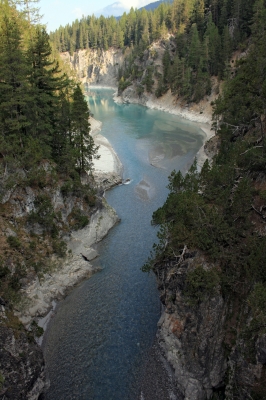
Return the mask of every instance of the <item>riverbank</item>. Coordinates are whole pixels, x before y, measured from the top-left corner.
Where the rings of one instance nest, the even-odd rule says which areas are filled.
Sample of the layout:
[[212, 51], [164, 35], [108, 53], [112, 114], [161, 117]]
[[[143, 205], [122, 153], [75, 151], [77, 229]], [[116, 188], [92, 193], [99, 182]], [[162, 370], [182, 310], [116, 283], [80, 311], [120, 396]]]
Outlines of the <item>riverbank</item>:
[[98, 121], [91, 117], [90, 119], [91, 129], [91, 134], [97, 147], [99, 146], [98, 152], [99, 158], [94, 160], [94, 171], [93, 173], [96, 184], [106, 190], [118, 184], [122, 183], [123, 167], [120, 161], [118, 156], [114, 150], [110, 143], [104, 136], [100, 134], [102, 123]]
[[210, 103], [213, 99], [211, 95], [208, 101], [201, 101], [197, 104], [189, 105], [185, 103], [180, 99], [176, 99], [176, 97], [172, 95], [170, 89], [165, 94], [158, 98], [153, 94], [146, 92], [140, 96], [137, 95], [136, 89], [133, 84], [124, 90], [121, 96], [117, 96], [117, 92], [114, 96], [114, 101], [118, 104], [127, 104], [125, 103], [139, 104], [147, 107], [151, 109], [162, 111], [179, 116], [192, 122], [198, 122], [206, 124], [211, 124], [212, 114], [212, 108]]
[[[15, 314], [28, 329], [34, 319], [42, 328], [46, 327], [48, 321], [47, 314], [51, 316], [54, 306], [54, 302], [65, 296], [68, 290], [90, 276], [99, 269], [93, 266], [90, 262], [98, 256], [98, 252], [93, 249], [93, 245], [101, 240], [119, 220], [115, 211], [103, 198], [101, 208], [96, 210], [91, 217], [88, 225], [84, 228], [77, 231], [73, 231], [69, 236], [64, 237], [67, 247], [67, 256], [63, 259], [53, 256], [51, 258], [51, 267], [49, 271], [39, 276], [38, 275], [21, 290], [23, 297], [23, 301], [16, 307]], [[122, 181], [122, 165], [117, 155], [108, 141], [99, 133], [101, 129], [101, 122], [91, 118], [91, 133], [99, 150], [100, 159], [95, 160], [95, 178], [96, 186], [106, 190]]]

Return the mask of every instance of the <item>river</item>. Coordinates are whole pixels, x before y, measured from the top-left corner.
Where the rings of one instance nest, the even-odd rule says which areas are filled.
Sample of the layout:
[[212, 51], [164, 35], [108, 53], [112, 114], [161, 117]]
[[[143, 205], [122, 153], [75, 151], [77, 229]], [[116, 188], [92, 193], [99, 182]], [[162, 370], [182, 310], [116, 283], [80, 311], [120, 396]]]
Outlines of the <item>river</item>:
[[160, 316], [160, 305], [154, 275], [144, 274], [140, 269], [149, 256], [153, 244], [156, 240], [156, 228], [150, 224], [153, 211], [162, 205], [167, 196], [167, 178], [173, 169], [186, 171], [203, 142], [204, 135], [197, 125], [163, 112], [148, 109], [139, 105], [118, 105], [114, 103], [111, 90], [98, 89], [88, 98], [90, 109], [95, 118], [103, 122], [102, 133], [110, 141], [124, 166], [124, 179], [129, 178], [131, 183], [116, 187], [106, 193], [106, 199], [116, 210], [121, 220], [97, 246], [100, 256], [93, 262], [103, 269], [73, 290], [57, 307], [44, 339], [44, 353], [51, 384], [50, 388], [44, 398], [48, 400], [74, 399], [85, 400], [136, 400], [139, 394], [139, 384], [144, 360], [155, 338], [157, 323]]

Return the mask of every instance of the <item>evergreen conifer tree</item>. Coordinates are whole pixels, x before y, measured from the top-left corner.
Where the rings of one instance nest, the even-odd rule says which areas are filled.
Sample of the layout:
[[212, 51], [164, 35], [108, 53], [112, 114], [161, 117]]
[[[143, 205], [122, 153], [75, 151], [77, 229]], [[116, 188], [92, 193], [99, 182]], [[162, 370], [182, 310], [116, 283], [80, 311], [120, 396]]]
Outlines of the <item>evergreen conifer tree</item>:
[[1, 29], [0, 52], [0, 120], [1, 142], [1, 152], [17, 154], [21, 152], [25, 144], [26, 137], [25, 136], [29, 121], [26, 115], [26, 106], [30, 99], [27, 82], [27, 78], [29, 71], [24, 52], [23, 53], [21, 42], [21, 33], [15, 14], [11, 13], [9, 14], [4, 14], [2, 18]]
[[75, 151], [76, 166], [79, 173], [92, 170], [92, 161], [97, 151], [97, 148], [94, 143], [93, 139], [90, 135], [89, 112], [88, 106], [86, 101], [81, 90], [80, 86], [77, 85], [74, 90], [73, 97], [73, 102], [71, 106], [71, 141]]

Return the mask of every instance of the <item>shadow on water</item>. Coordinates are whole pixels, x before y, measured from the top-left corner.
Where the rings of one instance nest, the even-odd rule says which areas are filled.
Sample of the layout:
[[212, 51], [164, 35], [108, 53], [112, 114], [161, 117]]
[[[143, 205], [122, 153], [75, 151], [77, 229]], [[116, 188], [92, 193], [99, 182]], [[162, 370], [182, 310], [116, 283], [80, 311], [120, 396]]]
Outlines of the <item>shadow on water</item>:
[[117, 187], [106, 193], [107, 201], [116, 209], [121, 221], [97, 247], [100, 255], [93, 263], [103, 269], [73, 290], [57, 307], [55, 316], [51, 322], [44, 340], [44, 352], [51, 385], [45, 398], [51, 400], [69, 399], [90, 400], [136, 400], [139, 387], [141, 366], [155, 338], [157, 324], [160, 314], [160, 307], [155, 279], [152, 274], [143, 274], [140, 269], [147, 259], [153, 244], [156, 240], [156, 230], [150, 223], [153, 211], [163, 204], [167, 196], [167, 177], [173, 169], [185, 171], [191, 163], [203, 140], [196, 125], [185, 122], [172, 115], [135, 105], [116, 105], [112, 99], [112, 92], [107, 90], [98, 90], [88, 101], [95, 118], [103, 122], [102, 134], [108, 138], [118, 154], [124, 166], [124, 178], [131, 178], [130, 184]]

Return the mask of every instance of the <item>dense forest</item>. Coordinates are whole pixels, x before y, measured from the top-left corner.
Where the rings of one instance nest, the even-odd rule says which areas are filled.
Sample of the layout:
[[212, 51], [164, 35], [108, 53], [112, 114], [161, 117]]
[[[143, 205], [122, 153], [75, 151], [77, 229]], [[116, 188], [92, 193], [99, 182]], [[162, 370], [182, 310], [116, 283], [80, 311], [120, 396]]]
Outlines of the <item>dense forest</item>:
[[28, 26], [28, 22], [22, 18], [16, 10], [1, 2], [0, 85], [1, 145], [2, 167], [5, 169], [15, 164], [26, 170], [37, 165], [41, 159], [46, 158], [56, 162], [62, 171], [68, 172], [68, 168], [80, 171], [90, 167], [88, 160], [93, 152], [93, 142], [90, 143], [88, 118], [89, 112], [80, 87], [69, 79], [60, 69], [58, 61], [51, 59], [51, 48], [49, 42], [49, 37], [44, 28], [40, 26]]
[[[174, 0], [172, 4], [162, 3], [153, 11], [131, 9], [128, 14], [124, 13], [120, 19], [89, 16], [57, 30], [51, 34], [51, 39], [59, 51], [68, 51], [72, 53], [80, 49], [99, 49], [106, 50], [111, 47], [122, 48], [126, 55], [125, 64], [119, 74], [121, 92], [135, 80], [138, 84], [138, 91], [141, 95], [145, 89], [149, 92], [155, 92], [156, 96], [160, 97], [170, 88], [173, 94], [183, 97], [188, 101], [197, 102], [211, 92], [211, 77], [216, 76], [220, 79], [225, 79], [230, 71], [230, 58], [233, 51], [240, 48], [245, 49], [247, 45], [247, 39], [250, 37], [253, 11], [255, 0], [250, 1], [238, 0]], [[141, 64], [145, 52], [153, 42], [164, 37], [171, 38], [171, 47], [166, 45], [163, 63], [164, 67], [163, 74], [151, 63], [145, 73]], [[156, 52], [151, 57], [156, 60]], [[159, 83], [154, 87], [155, 81]]]

